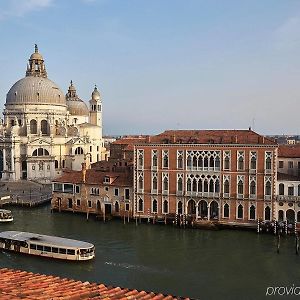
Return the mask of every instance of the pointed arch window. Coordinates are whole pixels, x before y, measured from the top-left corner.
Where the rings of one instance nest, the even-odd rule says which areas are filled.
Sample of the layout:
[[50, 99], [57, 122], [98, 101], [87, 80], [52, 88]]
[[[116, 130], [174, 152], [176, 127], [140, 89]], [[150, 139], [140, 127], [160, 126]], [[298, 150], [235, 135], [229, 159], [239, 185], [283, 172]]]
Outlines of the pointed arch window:
[[226, 203], [223, 208], [223, 217], [225, 218], [229, 218], [229, 205]]
[[158, 211], [158, 206], [157, 201], [158, 200], [154, 199], [152, 201], [152, 213], [157, 213]]
[[238, 207], [238, 211], [237, 218], [239, 219], [243, 219], [243, 206], [240, 204]]
[[169, 205], [167, 200], [164, 200], [163, 203], [163, 213], [166, 214], [169, 212]]

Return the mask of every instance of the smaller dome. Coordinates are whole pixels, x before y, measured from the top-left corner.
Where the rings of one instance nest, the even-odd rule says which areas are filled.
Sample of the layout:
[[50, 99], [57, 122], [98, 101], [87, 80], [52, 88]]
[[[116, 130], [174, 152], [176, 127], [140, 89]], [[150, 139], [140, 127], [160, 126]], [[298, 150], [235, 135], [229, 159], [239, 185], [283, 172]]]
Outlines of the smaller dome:
[[92, 93], [92, 100], [100, 100], [101, 96], [100, 98], [100, 94], [97, 88], [97, 86], [95, 86], [94, 91]]
[[43, 58], [41, 54], [39, 53], [34, 53], [30, 56], [30, 60], [43, 60]]
[[78, 98], [77, 100], [67, 100], [67, 109], [71, 115], [83, 116], [87, 116], [89, 115], [89, 111], [87, 106], [82, 100]]

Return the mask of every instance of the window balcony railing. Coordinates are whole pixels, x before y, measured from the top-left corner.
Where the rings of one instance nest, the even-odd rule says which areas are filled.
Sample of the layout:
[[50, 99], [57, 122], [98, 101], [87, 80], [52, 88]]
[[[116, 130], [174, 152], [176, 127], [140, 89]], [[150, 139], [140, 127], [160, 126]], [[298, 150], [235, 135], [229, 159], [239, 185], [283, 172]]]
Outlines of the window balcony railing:
[[223, 193], [223, 198], [230, 198], [230, 193]]
[[151, 170], [156, 171], [158, 170], [158, 167], [156, 166], [151, 166]]
[[271, 200], [272, 199], [272, 195], [265, 195], [264, 198], [266, 200]]
[[243, 199], [244, 197], [244, 195], [242, 194], [237, 194], [237, 199]]
[[255, 169], [249, 169], [249, 174], [256, 174], [257, 170]]
[[152, 189], [151, 192], [151, 194], [158, 194], [158, 190], [156, 189]]
[[256, 199], [256, 194], [250, 194], [249, 197], [249, 199]]
[[300, 201], [300, 196], [296, 196], [284, 195], [278, 195], [274, 198], [278, 201]]
[[162, 194], [164, 195], [168, 195], [169, 194], [169, 190], [162, 190]]
[[178, 191], [177, 189], [176, 194], [178, 196], [183, 196], [184, 192], [182, 191]]

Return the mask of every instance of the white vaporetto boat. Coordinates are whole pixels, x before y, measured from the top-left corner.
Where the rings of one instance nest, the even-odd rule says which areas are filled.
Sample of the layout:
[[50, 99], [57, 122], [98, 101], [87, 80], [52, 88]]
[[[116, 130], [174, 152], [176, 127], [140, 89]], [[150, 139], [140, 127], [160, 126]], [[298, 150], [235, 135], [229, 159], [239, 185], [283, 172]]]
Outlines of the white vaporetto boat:
[[2, 249], [21, 253], [35, 255], [45, 257], [77, 261], [89, 260], [95, 258], [95, 248], [93, 244], [81, 241], [59, 237], [26, 232], [16, 231], [5, 231], [0, 233], [0, 249]]
[[11, 211], [9, 210], [0, 209], [0, 222], [11, 222], [13, 221], [13, 217]]

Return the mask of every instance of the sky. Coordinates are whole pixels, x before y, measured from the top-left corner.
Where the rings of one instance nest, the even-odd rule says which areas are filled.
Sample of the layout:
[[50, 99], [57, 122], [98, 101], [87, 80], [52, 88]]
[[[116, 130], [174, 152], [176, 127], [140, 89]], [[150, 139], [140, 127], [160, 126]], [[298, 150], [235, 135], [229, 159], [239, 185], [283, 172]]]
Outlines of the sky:
[[150, 0], [0, 0], [0, 107], [4, 107], [7, 92], [14, 83], [25, 75], [27, 61], [37, 43], [45, 62], [49, 79], [53, 80], [66, 94], [70, 79], [74, 81], [79, 98], [88, 101], [96, 83], [103, 99], [103, 130], [105, 135], [144, 134], [155, 134], [168, 129], [246, 129], [250, 126], [257, 132], [263, 134], [300, 134], [299, 102], [300, 96], [300, 0]]

